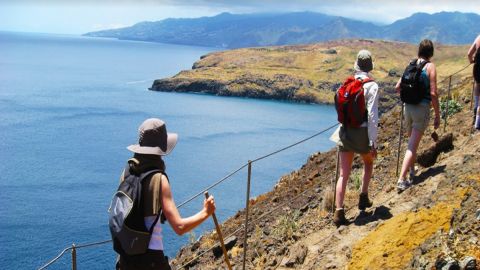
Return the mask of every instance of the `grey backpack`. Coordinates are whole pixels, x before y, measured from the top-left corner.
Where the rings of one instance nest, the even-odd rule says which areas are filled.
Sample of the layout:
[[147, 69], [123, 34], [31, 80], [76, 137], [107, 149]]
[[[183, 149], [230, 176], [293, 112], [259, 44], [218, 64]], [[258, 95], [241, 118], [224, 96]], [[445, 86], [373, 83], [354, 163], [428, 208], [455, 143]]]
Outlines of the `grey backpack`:
[[151, 177], [158, 172], [163, 172], [158, 169], [149, 170], [140, 174], [135, 174], [131, 167], [130, 162], [125, 170], [124, 179], [120, 184], [112, 199], [109, 209], [109, 227], [113, 242], [113, 247], [116, 252], [123, 256], [127, 256], [143, 254], [147, 251], [153, 229], [157, 223], [161, 214], [160, 212], [150, 228], [146, 228], [144, 221], [142, 193], [142, 185], [145, 179]]

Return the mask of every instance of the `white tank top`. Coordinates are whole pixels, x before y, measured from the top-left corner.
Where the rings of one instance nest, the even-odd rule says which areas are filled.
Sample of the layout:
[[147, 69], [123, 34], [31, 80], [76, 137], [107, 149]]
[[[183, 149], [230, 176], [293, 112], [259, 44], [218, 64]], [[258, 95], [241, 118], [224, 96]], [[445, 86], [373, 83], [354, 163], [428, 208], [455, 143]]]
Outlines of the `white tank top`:
[[[159, 219], [155, 226], [152, 233], [148, 248], [152, 250], [164, 250], [163, 243], [162, 229], [160, 220]], [[157, 216], [150, 216], [148, 217], [144, 217], [144, 223], [147, 229], [151, 228], [151, 227]]]

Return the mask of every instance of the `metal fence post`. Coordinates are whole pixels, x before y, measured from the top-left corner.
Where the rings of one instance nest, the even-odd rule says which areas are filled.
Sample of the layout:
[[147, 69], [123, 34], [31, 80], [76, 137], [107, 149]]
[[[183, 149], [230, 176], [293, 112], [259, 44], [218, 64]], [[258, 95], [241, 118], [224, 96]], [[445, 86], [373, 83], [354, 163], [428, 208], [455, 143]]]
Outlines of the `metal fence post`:
[[72, 244], [72, 252], [71, 250], [72, 258], [72, 270], [77, 270], [77, 263], [76, 252], [76, 248], [75, 244]]
[[400, 157], [401, 147], [403, 128], [403, 115], [404, 105], [403, 102], [401, 106], [400, 119], [399, 137], [398, 149], [397, 154], [397, 162], [396, 173], [396, 177], [398, 177], [399, 173], [399, 167]]
[[450, 76], [449, 79], [448, 91], [447, 98], [445, 113], [444, 130], [443, 129], [444, 133], [446, 131], [447, 121], [449, 110], [450, 93], [451, 89], [451, 84], [452, 76]]
[[473, 80], [472, 90], [471, 99], [470, 106], [470, 110], [474, 109], [473, 108], [474, 99], [475, 85], [475, 80]]
[[244, 249], [243, 254], [243, 265], [242, 269], [245, 270], [246, 265], [247, 245], [248, 231], [249, 211], [250, 190], [251, 176], [251, 167], [252, 163], [249, 159], [248, 164], [248, 171], [247, 182], [246, 201], [246, 213], [245, 220], [244, 237], [244, 241], [243, 245]]

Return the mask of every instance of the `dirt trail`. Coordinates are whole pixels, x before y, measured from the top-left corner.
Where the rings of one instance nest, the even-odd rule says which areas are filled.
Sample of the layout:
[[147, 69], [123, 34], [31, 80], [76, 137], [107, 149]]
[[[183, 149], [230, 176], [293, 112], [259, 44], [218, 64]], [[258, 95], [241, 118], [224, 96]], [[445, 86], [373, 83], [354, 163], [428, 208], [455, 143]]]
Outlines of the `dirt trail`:
[[[337, 228], [330, 226], [320, 229], [302, 238], [294, 246], [306, 246], [308, 251], [303, 263], [295, 266], [296, 269], [417, 269], [411, 265], [414, 252], [420, 245], [440, 231], [446, 232], [450, 231], [450, 222], [454, 209], [460, 208], [462, 202], [468, 196], [473, 196], [479, 198], [479, 181], [480, 177], [478, 163], [480, 159], [480, 133], [469, 134], [467, 126], [460, 126], [464, 123], [457, 118], [469, 117], [463, 113], [450, 120], [453, 124], [448, 128], [456, 134], [455, 149], [448, 153], [442, 153], [434, 166], [427, 168], [420, 168], [416, 174], [414, 186], [399, 195], [394, 188], [395, 178], [389, 179], [384, 188], [373, 197], [374, 206], [363, 213], [355, 208], [355, 201], [345, 202], [354, 208], [346, 212], [351, 224]], [[472, 231], [476, 229], [476, 244], [480, 244], [478, 240], [478, 223], [473, 225]], [[470, 209], [470, 215], [474, 215], [474, 204]], [[291, 269], [291, 267], [281, 266], [276, 269]], [[476, 180], [477, 185], [472, 185], [475, 181], [468, 181], [469, 177]], [[445, 252], [442, 248], [438, 252]]]

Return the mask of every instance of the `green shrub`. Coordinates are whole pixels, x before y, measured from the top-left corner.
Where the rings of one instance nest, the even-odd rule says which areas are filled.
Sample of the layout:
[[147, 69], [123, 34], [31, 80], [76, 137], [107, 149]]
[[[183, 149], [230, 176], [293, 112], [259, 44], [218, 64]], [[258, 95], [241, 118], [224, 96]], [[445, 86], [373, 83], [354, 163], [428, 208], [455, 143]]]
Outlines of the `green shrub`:
[[355, 190], [360, 190], [360, 189], [362, 182], [362, 176], [363, 176], [361, 171], [359, 170], [355, 170], [355, 171], [351, 173], [350, 177], [351, 179]]
[[280, 239], [290, 239], [296, 231], [298, 228], [298, 224], [297, 222], [300, 216], [300, 211], [296, 210], [295, 211], [287, 213], [279, 218], [276, 225], [272, 231], [273, 235]]
[[[449, 100], [448, 103], [448, 117], [449, 117], [461, 111], [462, 107], [456, 100]], [[440, 107], [441, 115], [442, 119], [445, 119], [447, 111], [446, 112], [447, 104], [447, 100], [444, 100], [440, 101]]]

